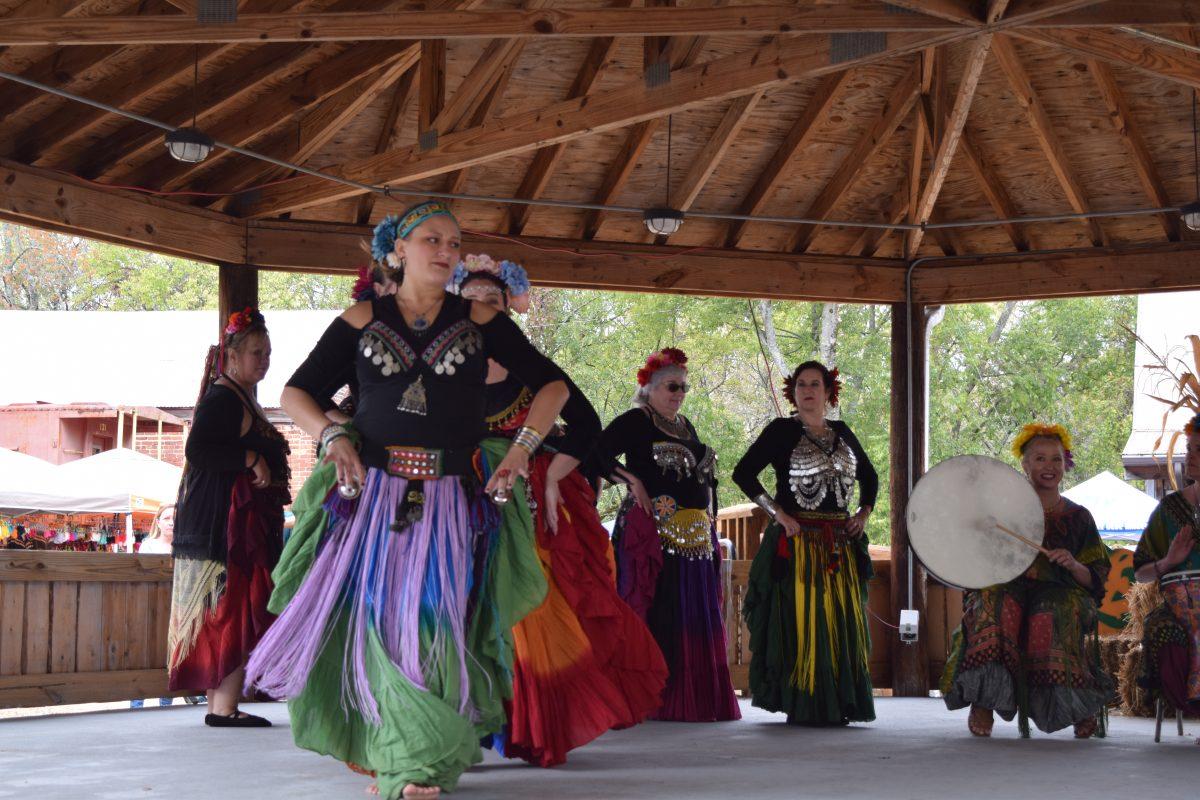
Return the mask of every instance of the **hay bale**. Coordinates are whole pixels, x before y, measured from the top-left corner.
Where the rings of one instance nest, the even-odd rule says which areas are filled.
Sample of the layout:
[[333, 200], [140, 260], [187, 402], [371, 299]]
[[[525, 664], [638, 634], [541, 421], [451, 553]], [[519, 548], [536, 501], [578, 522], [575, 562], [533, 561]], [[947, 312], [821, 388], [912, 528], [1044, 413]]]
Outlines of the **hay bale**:
[[1157, 581], [1145, 583], [1133, 583], [1127, 595], [1129, 610], [1129, 621], [1120, 636], [1139, 642], [1144, 638], [1144, 623], [1149, 614], [1158, 608], [1164, 603]]

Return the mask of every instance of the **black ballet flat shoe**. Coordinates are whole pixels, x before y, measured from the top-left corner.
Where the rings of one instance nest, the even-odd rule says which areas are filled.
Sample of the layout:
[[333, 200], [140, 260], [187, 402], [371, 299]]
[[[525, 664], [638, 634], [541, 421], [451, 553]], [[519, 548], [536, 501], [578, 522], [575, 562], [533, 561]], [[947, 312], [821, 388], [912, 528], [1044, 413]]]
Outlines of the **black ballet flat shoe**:
[[208, 713], [205, 717], [205, 725], [212, 727], [234, 727], [259, 728], [272, 727], [272, 722], [262, 717], [239, 711], [227, 716]]

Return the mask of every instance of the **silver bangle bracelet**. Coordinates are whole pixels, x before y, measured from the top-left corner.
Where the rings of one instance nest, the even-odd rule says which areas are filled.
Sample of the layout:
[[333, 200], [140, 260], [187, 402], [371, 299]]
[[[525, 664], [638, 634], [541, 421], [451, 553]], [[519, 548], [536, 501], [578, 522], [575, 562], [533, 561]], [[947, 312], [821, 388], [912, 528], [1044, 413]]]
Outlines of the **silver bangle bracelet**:
[[755, 497], [753, 501], [767, 513], [773, 520], [777, 519], [778, 515], [782, 509], [767, 493], [762, 493]]

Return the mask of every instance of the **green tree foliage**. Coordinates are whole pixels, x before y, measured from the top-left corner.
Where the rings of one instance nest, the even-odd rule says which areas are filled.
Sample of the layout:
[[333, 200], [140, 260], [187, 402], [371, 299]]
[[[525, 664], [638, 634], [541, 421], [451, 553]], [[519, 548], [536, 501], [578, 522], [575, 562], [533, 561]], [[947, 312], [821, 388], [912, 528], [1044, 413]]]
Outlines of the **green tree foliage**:
[[[534, 342], [568, 371], [607, 422], [630, 407], [636, 372], [650, 353], [668, 345], [688, 352], [691, 390], [683, 409], [719, 456], [719, 502], [726, 506], [747, 501], [730, 479], [731, 469], [768, 421], [791, 410], [780, 390], [784, 371], [822, 354], [841, 370], [844, 386], [838, 415], [854, 429], [881, 475], [881, 492], [867, 532], [874, 543], [889, 539], [890, 316], [888, 307], [775, 302], [766, 306], [740, 299], [535, 289], [531, 312], [523, 323]], [[1007, 451], [1015, 430], [1028, 421], [1061, 422], [1074, 433], [1077, 470], [1066, 478], [1068, 486], [1107, 468], [1121, 475], [1120, 452], [1129, 433], [1133, 386], [1133, 342], [1120, 323], [1134, 327], [1137, 301], [1132, 296], [949, 306], [930, 334], [929, 385], [930, 464], [963, 453], [987, 454], [1015, 462]], [[5, 308], [147, 310], [216, 308], [217, 267], [0, 223], [0, 305]], [[264, 271], [259, 281], [263, 309], [341, 308], [348, 304], [352, 278]], [[602, 513], [611, 517], [619, 501], [618, 490], [609, 490], [601, 500]], [[773, 478], [764, 474], [764, 484], [773, 489]]]

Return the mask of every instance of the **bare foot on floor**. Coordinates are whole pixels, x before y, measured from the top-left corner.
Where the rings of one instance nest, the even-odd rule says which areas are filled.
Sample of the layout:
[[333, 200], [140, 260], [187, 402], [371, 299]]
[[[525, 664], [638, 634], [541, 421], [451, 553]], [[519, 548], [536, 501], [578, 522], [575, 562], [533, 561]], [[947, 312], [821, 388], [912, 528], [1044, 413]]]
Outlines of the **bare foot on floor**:
[[440, 787], [434, 786], [425, 786], [413, 783], [409, 783], [404, 787], [403, 794], [403, 798], [436, 798], [440, 796]]
[[968, 727], [973, 736], [986, 738], [991, 736], [994, 723], [993, 710], [979, 706], [972, 706], [968, 718]]

